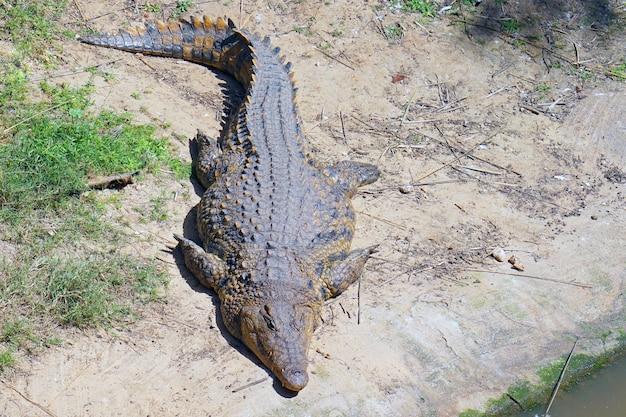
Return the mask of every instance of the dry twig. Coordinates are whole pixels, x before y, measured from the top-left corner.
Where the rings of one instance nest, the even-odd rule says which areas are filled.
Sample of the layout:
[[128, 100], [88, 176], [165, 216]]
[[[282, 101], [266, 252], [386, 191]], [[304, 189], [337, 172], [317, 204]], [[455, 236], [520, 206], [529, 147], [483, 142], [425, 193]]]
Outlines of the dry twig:
[[416, 182], [419, 182], [424, 179], [449, 166], [450, 166], [455, 163], [460, 161], [460, 158], [467, 156], [468, 154], [472, 152], [479, 146], [485, 142], [481, 141], [480, 141], [467, 151], [461, 155], [457, 157], [453, 158], [455, 159], [444, 164], [438, 168], [429, 173], [424, 175], [416, 180]]
[[337, 62], [354, 71], [355, 69], [351, 66], [335, 57], [329, 54], [323, 50], [317, 47], [313, 48], [327, 57]]
[[417, 94], [418, 91], [417, 87], [407, 104], [405, 110], [401, 119], [401, 122], [399, 127], [398, 130], [402, 127], [406, 120], [410, 107], [412, 104]]
[[258, 0], [254, 7], [252, 11], [243, 22], [240, 22], [240, 24], [239, 28], [242, 29], [243, 29], [252, 16], [261, 6], [265, 0]]
[[431, 266], [420, 269], [418, 269], [415, 267], [411, 268], [388, 279], [382, 283], [377, 285], [376, 287], [379, 288], [384, 286], [398, 278], [407, 274], [416, 274], [435, 269], [444, 264], [448, 261], [442, 261]]
[[538, 280], [546, 281], [575, 286], [588, 289], [594, 288], [591, 285], [583, 283], [572, 282], [568, 281], [564, 281], [551, 278], [530, 275], [496, 271], [487, 270], [471, 268], [463, 268], [463, 270], [471, 272], [487, 273], [492, 274], [502, 275], [506, 275], [514, 277], [535, 279]]
[[2, 136], [8, 132], [14, 128], [31, 120], [36, 117], [49, 112], [66, 104], [69, 103], [69, 100], [63, 102], [56, 105], [50, 107], [34, 114], [7, 128], [2, 132]]
[[98, 64], [81, 68], [74, 70], [62, 71], [55, 73], [51, 75], [35, 76], [29, 77], [29, 81], [33, 82], [36, 81], [45, 80], [62, 77], [69, 76], [73, 76], [77, 74], [83, 73], [93, 68], [98, 68], [102, 66], [113, 64], [117, 62], [123, 60], [120, 58], [118, 59], [112, 60]]
[[549, 412], [558, 391], [562, 382], [566, 369], [571, 359], [578, 342], [578, 338], [576, 338], [571, 350], [563, 367], [560, 374], [557, 382], [555, 386], [550, 400], [545, 412], [544, 411], [543, 417], [549, 416]]
[[246, 389], [259, 384], [263, 382], [269, 378], [265, 377], [247, 384], [240, 387], [236, 388], [231, 391], [232, 393], [236, 393], [238, 392]]
[[3, 378], [0, 378], [0, 382], [1, 382], [7, 387], [12, 390], [29, 403], [33, 405], [41, 410], [50, 416], [57, 417], [57, 415], [46, 407], [36, 402], [28, 397], [20, 391], [13, 385], [7, 381]]
[[406, 227], [402, 225], [395, 223], [391, 221], [374, 215], [359, 211], [358, 214], [367, 216], [380, 221], [387, 224], [398, 228], [402, 230], [406, 230]]

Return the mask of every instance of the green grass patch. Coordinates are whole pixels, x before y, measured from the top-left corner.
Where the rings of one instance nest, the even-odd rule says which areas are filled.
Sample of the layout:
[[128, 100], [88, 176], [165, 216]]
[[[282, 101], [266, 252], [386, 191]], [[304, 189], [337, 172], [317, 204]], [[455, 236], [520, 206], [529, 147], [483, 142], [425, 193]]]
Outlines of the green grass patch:
[[295, 26], [293, 29], [293, 31], [297, 33], [302, 34], [305, 36], [311, 36], [315, 33], [313, 31], [310, 27], [300, 26]]
[[11, 350], [3, 350], [5, 351], [0, 351], [0, 375], [4, 370], [5, 369], [14, 366], [16, 362], [16, 358]]
[[0, 33], [0, 39], [12, 42], [19, 53], [23, 55], [37, 55], [38, 60], [46, 65], [54, 65], [54, 48], [52, 42], [55, 37], [63, 32], [55, 21], [64, 11], [68, 0], [51, 1], [5, 0], [0, 8], [0, 20], [3, 24]]
[[192, 0], [178, 0], [180, 1], [176, 1], [175, 6], [173, 13], [173, 18], [177, 18], [182, 14], [188, 11], [192, 4]]
[[44, 329], [38, 337], [33, 329], [49, 322], [54, 327], [69, 325], [81, 327], [110, 326], [119, 325], [132, 320], [136, 304], [161, 299], [166, 278], [152, 262], [143, 262], [128, 256], [117, 256], [112, 258], [106, 253], [91, 253], [87, 255], [66, 256], [62, 253], [42, 253], [24, 248], [18, 256], [20, 262], [4, 269], [7, 278], [0, 284], [0, 301], [22, 317], [18, 322], [12, 319], [0, 323], [1, 334], [0, 341], [13, 347], [31, 351], [41, 346], [48, 335]]
[[402, 38], [404, 34], [402, 27], [398, 25], [386, 25], [384, 28], [384, 33], [387, 40], [391, 43], [399, 42]]
[[522, 25], [521, 24], [518, 20], [514, 19], [505, 19], [500, 22], [501, 28], [504, 31], [510, 33], [518, 33], [520, 30]]
[[626, 58], [622, 58], [620, 64], [608, 72], [609, 74], [622, 80], [626, 80]]
[[152, 13], [157, 13], [161, 11], [161, 8], [159, 4], [157, 3], [152, 3], [146, 2], [145, 7], [146, 11]]
[[407, 13], [419, 13], [427, 17], [432, 17], [436, 16], [437, 10], [437, 5], [427, 0], [400, 0], [401, 10]]
[[89, 84], [79, 88], [52, 86], [44, 82], [40, 86], [41, 91], [47, 96], [48, 100], [36, 103], [25, 102], [25, 75], [19, 69], [8, 70], [7, 81], [3, 82], [0, 92], [0, 105], [6, 109], [3, 123], [12, 126], [24, 120], [28, 121], [12, 128], [13, 134], [0, 149], [0, 220], [8, 221], [16, 211], [22, 213], [32, 210], [61, 207], [67, 200], [86, 190], [88, 177], [115, 174], [140, 170], [152, 172], [159, 166], [166, 165], [180, 173], [183, 168], [181, 162], [171, 157], [166, 140], [153, 137], [156, 129], [153, 125], [134, 125], [130, 114], [104, 111], [96, 115], [89, 113], [90, 102], [88, 98], [94, 88]]
[[[94, 112], [90, 96], [95, 92], [92, 83], [76, 86], [29, 82], [27, 59], [36, 67], [46, 66], [53, 62], [52, 53], [61, 49], [54, 43], [63, 32], [53, 21], [64, 10], [65, 2], [35, 1], [7, 1], [0, 10], [0, 39], [15, 44], [15, 53], [3, 56], [0, 62], [0, 248], [0, 372], [17, 365], [20, 357], [63, 342], [63, 328], [68, 326], [113, 328], [125, 325], [138, 317], [141, 307], [150, 301], [164, 301], [168, 277], [153, 260], [134, 258], [122, 250], [132, 244], [132, 239], [106, 214], [119, 205], [119, 194], [110, 194], [87, 190], [89, 177], [138, 171], [182, 178], [191, 175], [190, 165], [172, 156], [167, 140], [156, 138], [156, 126], [135, 123], [129, 113], [108, 111]], [[155, 221], [168, 217], [162, 198], [152, 202]]]

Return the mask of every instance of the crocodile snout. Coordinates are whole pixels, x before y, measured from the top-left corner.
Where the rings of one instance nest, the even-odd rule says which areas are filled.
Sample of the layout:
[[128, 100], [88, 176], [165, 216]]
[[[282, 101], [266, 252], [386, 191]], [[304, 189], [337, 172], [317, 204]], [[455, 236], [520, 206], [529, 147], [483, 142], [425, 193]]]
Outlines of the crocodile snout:
[[279, 379], [285, 388], [289, 390], [297, 392], [303, 389], [307, 385], [308, 381], [308, 375], [306, 369], [288, 369], [277, 375]]

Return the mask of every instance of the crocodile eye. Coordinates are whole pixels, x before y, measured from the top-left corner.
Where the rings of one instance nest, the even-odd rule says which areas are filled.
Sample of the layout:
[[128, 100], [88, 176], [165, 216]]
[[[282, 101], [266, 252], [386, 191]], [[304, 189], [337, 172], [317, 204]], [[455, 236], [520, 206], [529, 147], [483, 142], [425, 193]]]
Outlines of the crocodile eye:
[[276, 327], [274, 321], [269, 317], [264, 316], [265, 321], [267, 325], [270, 330], [275, 331], [276, 329]]
[[262, 316], [265, 321], [267, 326], [270, 330], [275, 331], [277, 328], [274, 320], [272, 316], [272, 309], [269, 305], [265, 305], [264, 307], [264, 311], [262, 314]]

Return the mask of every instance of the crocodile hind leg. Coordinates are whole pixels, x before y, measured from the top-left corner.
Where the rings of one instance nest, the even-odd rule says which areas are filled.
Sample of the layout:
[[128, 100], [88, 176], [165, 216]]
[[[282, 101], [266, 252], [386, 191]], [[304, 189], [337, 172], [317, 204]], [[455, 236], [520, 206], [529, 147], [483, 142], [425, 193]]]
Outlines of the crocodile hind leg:
[[243, 155], [238, 152], [222, 152], [219, 148], [217, 142], [199, 130], [198, 131], [195, 138], [198, 148], [198, 154], [196, 162], [195, 160], [196, 175], [201, 184], [207, 189], [221, 176], [231, 170], [236, 169], [242, 165], [244, 160]]
[[327, 287], [329, 291], [327, 298], [335, 297], [344, 291], [359, 278], [363, 271], [365, 265], [371, 254], [376, 252], [377, 245], [350, 252], [345, 260], [341, 261], [330, 270], [330, 279], [327, 283]]
[[324, 173], [338, 184], [347, 194], [350, 198], [354, 196], [358, 188], [365, 185], [370, 184], [376, 181], [380, 175], [380, 172], [376, 166], [370, 164], [353, 161], [341, 161], [323, 170]]
[[198, 279], [203, 285], [216, 291], [217, 282], [226, 275], [225, 262], [216, 256], [205, 251], [198, 245], [190, 240], [175, 234], [174, 238], [178, 241], [184, 256], [186, 266]]

